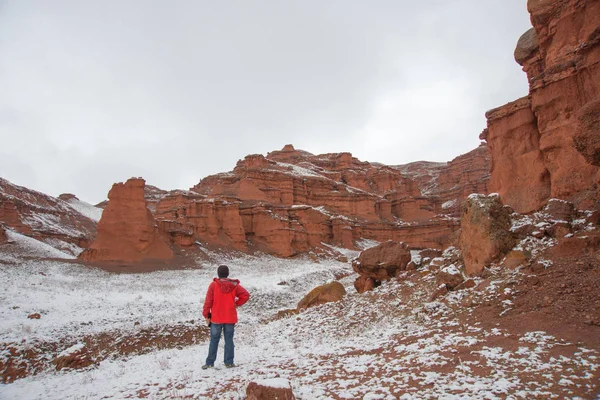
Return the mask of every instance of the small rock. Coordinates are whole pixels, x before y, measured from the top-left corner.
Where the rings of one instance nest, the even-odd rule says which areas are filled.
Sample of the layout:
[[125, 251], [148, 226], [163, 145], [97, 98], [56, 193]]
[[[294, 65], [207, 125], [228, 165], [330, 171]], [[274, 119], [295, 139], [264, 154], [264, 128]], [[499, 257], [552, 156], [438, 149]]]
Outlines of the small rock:
[[532, 272], [537, 273], [539, 273], [545, 271], [546, 268], [545, 265], [539, 262], [535, 262], [531, 267]]
[[528, 286], [534, 286], [539, 284], [540, 280], [537, 276], [527, 276], [524, 281]]
[[28, 318], [31, 319], [40, 319], [41, 317], [42, 316], [38, 313], [35, 313], [28, 315]]
[[565, 222], [556, 222], [550, 227], [546, 230], [551, 237], [556, 238], [562, 238], [571, 233], [571, 227], [569, 223]]
[[465, 289], [467, 289], [475, 287], [476, 285], [475, 281], [473, 279], [469, 278], [455, 287], [454, 290], [457, 291]]
[[542, 239], [545, 235], [544, 232], [539, 231], [535, 231], [530, 235], [538, 239]]
[[371, 290], [378, 286], [377, 282], [373, 279], [369, 277], [364, 276], [360, 275], [356, 280], [355, 279], [354, 286], [358, 293], [363, 293]]
[[246, 400], [296, 400], [292, 390], [290, 382], [286, 379], [280, 378], [275, 378], [273, 379], [267, 379], [255, 380], [249, 384], [246, 390]]
[[488, 279], [492, 277], [494, 275], [492, 271], [488, 268], [484, 268], [480, 275], [480, 277], [484, 279]]
[[429, 301], [431, 302], [442, 296], [444, 296], [448, 293], [448, 289], [446, 285], [442, 283], [430, 297]]
[[453, 264], [449, 266], [444, 268], [436, 275], [436, 281], [437, 285], [445, 284], [449, 290], [453, 289], [464, 281], [463, 275], [460, 272]]
[[511, 269], [515, 269], [520, 266], [527, 264], [528, 260], [527, 255], [523, 251], [519, 250], [513, 250], [507, 254], [503, 265], [507, 268]]

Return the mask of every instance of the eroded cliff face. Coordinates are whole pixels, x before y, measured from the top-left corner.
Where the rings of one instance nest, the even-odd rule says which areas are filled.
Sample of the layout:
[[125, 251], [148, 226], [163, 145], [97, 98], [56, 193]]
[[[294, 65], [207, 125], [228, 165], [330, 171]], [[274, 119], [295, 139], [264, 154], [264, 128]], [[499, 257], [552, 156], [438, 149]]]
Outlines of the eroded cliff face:
[[0, 222], [10, 229], [21, 234], [35, 238], [65, 252], [76, 255], [91, 243], [96, 234], [96, 223], [72, 207], [68, 201], [76, 196], [57, 198], [20, 186], [16, 185], [0, 177]]
[[[598, 117], [600, 110], [600, 0], [529, 0], [527, 6], [534, 26], [519, 39], [514, 57], [527, 74], [530, 88], [529, 96], [488, 112], [488, 127], [481, 137], [487, 140], [492, 156], [490, 191], [500, 193], [505, 202], [519, 212], [529, 212], [540, 208], [550, 198], [559, 198], [572, 201], [580, 208], [598, 207], [598, 182], [600, 178], [598, 164]], [[519, 171], [515, 176], [511, 179], [511, 171]]]
[[403, 175], [411, 178], [415, 182], [422, 197], [426, 199], [429, 205], [428, 209], [432, 215], [445, 215], [460, 218], [463, 203], [468, 196], [473, 193], [488, 193], [488, 187], [490, 176], [489, 172], [491, 167], [491, 156], [487, 145], [482, 143], [479, 147], [446, 163], [418, 162], [396, 167], [402, 171]]
[[144, 194], [145, 180], [138, 178], [131, 178], [127, 182], [114, 184], [108, 195], [109, 201], [97, 226], [98, 233], [92, 245], [80, 255], [81, 259], [93, 262], [109, 261], [134, 262], [151, 259], [167, 260], [173, 258], [173, 253], [159, 229], [150, 210], [148, 209]]
[[[459, 208], [466, 196], [477, 191], [486, 191], [489, 157], [485, 145], [449, 163], [438, 164], [432, 181], [418, 180], [415, 176], [425, 176], [430, 169], [427, 163], [413, 165], [408, 169], [360, 161], [347, 152], [315, 155], [288, 145], [265, 156], [251, 155], [239, 161], [233, 171], [207, 177], [189, 191], [176, 191], [165, 193], [155, 190], [146, 194], [147, 200], [151, 195], [155, 202], [154, 215], [159, 229], [172, 245], [182, 247], [191, 246], [196, 241], [210, 245], [246, 251], [258, 250], [279, 256], [288, 257], [304, 252], [326, 250], [327, 245], [354, 249], [363, 239], [404, 241], [414, 247], [442, 248], [448, 245], [452, 234], [458, 227]], [[423, 193], [421, 186], [428, 188], [429, 192]]]

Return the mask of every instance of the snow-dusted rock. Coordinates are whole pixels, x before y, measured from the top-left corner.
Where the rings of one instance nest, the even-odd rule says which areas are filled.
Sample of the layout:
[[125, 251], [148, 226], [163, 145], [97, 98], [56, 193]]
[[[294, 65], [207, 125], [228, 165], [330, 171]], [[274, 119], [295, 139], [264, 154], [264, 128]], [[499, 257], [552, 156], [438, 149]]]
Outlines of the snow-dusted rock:
[[246, 392], [247, 400], [295, 400], [295, 399], [290, 382], [286, 379], [280, 378], [273, 378], [271, 379], [260, 379], [252, 381], [247, 387]]

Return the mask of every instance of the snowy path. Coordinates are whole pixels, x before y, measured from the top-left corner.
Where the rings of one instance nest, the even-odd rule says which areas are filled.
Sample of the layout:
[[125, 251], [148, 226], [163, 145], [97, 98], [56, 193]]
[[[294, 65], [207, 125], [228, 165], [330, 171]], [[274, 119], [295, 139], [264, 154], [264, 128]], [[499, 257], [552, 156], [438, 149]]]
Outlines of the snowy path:
[[[305, 260], [281, 260], [268, 257], [256, 258], [247, 256], [225, 261], [252, 295], [251, 301], [240, 309], [240, 322], [236, 328], [236, 369], [223, 369], [221, 348], [215, 370], [202, 370], [208, 343], [102, 361], [97, 367], [76, 371], [49, 371], [0, 386], [0, 399], [60, 399], [145, 398], [244, 399], [246, 385], [253, 379], [281, 377], [291, 380], [296, 396], [301, 399], [396, 399], [471, 398], [475, 399], [534, 398], [589, 398], [598, 391], [599, 360], [597, 352], [560, 341], [540, 331], [518, 336], [499, 328], [489, 330], [460, 323], [448, 306], [441, 303], [425, 303], [431, 288], [418, 285], [434, 285], [426, 279], [385, 284], [372, 293], [357, 295], [352, 287], [353, 275], [341, 280], [349, 292], [344, 300], [305, 311], [300, 314], [266, 323], [279, 309], [293, 308], [300, 298], [315, 286], [333, 279], [334, 275], [349, 271], [349, 265], [333, 261], [318, 264]], [[117, 275], [55, 262], [29, 262], [19, 266], [2, 265], [0, 269], [1, 288], [0, 337], [2, 341], [20, 342], [62, 337], [77, 338], [84, 334], [117, 329], [133, 332], [141, 327], [167, 325], [198, 318], [201, 299], [215, 269], [216, 265], [205, 265], [201, 269], [129, 275]], [[41, 320], [27, 320], [29, 312], [42, 312]]]

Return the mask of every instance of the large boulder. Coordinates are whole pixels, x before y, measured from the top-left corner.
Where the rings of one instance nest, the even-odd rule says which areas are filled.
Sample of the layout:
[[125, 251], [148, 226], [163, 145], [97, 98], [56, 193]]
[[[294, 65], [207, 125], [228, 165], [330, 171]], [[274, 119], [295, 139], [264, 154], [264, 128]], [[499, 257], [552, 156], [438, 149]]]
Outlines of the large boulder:
[[310, 307], [322, 304], [341, 300], [346, 293], [344, 286], [340, 283], [335, 281], [328, 284], [322, 285], [317, 287], [310, 292], [298, 303], [297, 310], [301, 310]]
[[376, 281], [389, 280], [396, 276], [398, 271], [406, 270], [406, 266], [411, 260], [410, 248], [406, 243], [400, 242], [389, 241], [368, 249], [362, 252], [359, 256], [353, 263], [353, 268], [359, 275], [374, 279]]
[[292, 390], [290, 382], [286, 379], [280, 378], [273, 378], [271, 379], [261, 379], [252, 381], [247, 387], [246, 392], [246, 400], [296, 400]]
[[502, 204], [500, 197], [496, 193], [489, 196], [478, 194], [473, 194], [466, 200], [461, 221], [460, 245], [467, 275], [476, 275], [482, 272], [484, 267], [490, 263], [497, 260], [507, 252], [512, 249], [516, 241], [510, 231], [511, 225], [510, 215], [512, 210]]

